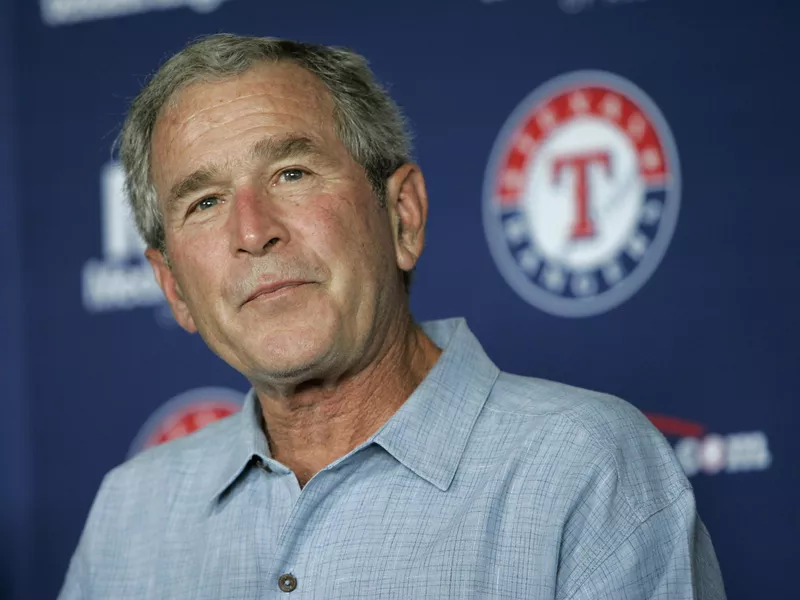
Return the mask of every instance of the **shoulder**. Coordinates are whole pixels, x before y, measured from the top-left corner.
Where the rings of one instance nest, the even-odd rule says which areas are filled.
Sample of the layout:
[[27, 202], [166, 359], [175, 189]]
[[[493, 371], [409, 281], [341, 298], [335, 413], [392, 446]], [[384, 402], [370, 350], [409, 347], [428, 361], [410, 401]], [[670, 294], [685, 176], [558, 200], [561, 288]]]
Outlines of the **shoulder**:
[[520, 437], [517, 447], [526, 447], [525, 460], [539, 462], [546, 455], [548, 461], [558, 461], [558, 469], [569, 471], [580, 480], [588, 482], [587, 475], [594, 472], [595, 478], [611, 478], [638, 520], [642, 520], [671, 503], [691, 487], [668, 442], [643, 413], [630, 403], [615, 396], [545, 380], [501, 373], [485, 406], [486, 413], [508, 422], [515, 421]]
[[167, 530], [190, 531], [203, 517], [211, 502], [216, 473], [227, 454], [224, 449], [235, 440], [240, 417], [238, 413], [180, 439], [151, 448], [109, 471], [105, 476], [93, 502], [76, 550], [71, 561], [62, 597], [82, 597], [87, 589], [101, 590], [118, 589], [131, 574], [149, 565], [148, 559], [158, 553], [160, 544]]
[[155, 510], [162, 510], [176, 501], [178, 494], [183, 498], [210, 499], [213, 492], [210, 487], [217, 478], [209, 476], [221, 469], [225, 459], [229, 454], [230, 445], [235, 443], [239, 431], [241, 415], [237, 413], [206, 426], [202, 429], [184, 437], [147, 449], [108, 472], [103, 481], [92, 510], [101, 514], [110, 512], [118, 517], [126, 515], [144, 515]]
[[698, 515], [692, 488], [671, 446], [645, 415], [628, 402], [614, 396], [542, 380], [501, 374], [486, 404], [487, 414], [502, 417], [507, 427], [519, 427], [517, 462], [526, 468], [519, 495], [526, 498], [546, 498], [533, 507], [544, 512], [547, 524], [559, 532], [554, 544], [558, 549], [557, 598], [616, 598], [631, 594], [652, 597], [724, 597], [724, 590], [713, 548]]

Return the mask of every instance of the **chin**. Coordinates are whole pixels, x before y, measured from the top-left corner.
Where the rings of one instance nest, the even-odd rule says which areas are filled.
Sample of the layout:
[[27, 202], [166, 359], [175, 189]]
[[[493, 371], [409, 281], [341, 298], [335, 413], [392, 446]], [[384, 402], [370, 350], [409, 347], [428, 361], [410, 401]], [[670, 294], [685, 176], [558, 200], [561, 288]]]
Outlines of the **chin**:
[[335, 354], [335, 342], [332, 330], [323, 326], [323, 323], [308, 323], [303, 326], [295, 327], [264, 333], [257, 348], [251, 348], [250, 361], [252, 367], [246, 375], [251, 375], [256, 379], [286, 383], [296, 383], [321, 376], [330, 367]]

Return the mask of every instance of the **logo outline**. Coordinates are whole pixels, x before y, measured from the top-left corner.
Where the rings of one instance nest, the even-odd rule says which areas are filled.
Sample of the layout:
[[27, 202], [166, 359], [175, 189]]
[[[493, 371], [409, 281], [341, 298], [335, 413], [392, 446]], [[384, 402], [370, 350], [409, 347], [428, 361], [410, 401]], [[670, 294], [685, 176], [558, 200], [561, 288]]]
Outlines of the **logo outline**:
[[[482, 194], [482, 213], [484, 234], [496, 267], [505, 281], [520, 298], [533, 307], [553, 316], [578, 318], [601, 315], [627, 302], [645, 285], [660, 265], [673, 238], [680, 212], [682, 181], [680, 163], [674, 136], [664, 115], [647, 93], [626, 78], [608, 71], [587, 69], [561, 74], [536, 87], [523, 98], [509, 115], [495, 138], [484, 175]], [[660, 216], [656, 233], [636, 267], [621, 280], [602, 293], [585, 298], [567, 299], [540, 288], [523, 271], [509, 250], [496, 199], [497, 178], [511, 143], [527, 117], [548, 100], [561, 93], [588, 87], [594, 84], [609, 87], [628, 99], [632, 99], [656, 131], [669, 167], [669, 177], [664, 186], [666, 195], [665, 210]]]

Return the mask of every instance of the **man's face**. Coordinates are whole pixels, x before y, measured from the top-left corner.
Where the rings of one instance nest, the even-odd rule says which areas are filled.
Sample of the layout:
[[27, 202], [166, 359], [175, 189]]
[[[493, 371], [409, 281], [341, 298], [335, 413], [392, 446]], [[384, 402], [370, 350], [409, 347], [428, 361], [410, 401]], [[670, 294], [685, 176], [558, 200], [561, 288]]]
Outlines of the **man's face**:
[[164, 220], [169, 269], [157, 251], [148, 249], [148, 257], [180, 324], [190, 331], [198, 330], [212, 349], [251, 380], [278, 381], [325, 374], [332, 369], [348, 369], [345, 358], [365, 354], [384, 323], [388, 321], [402, 291], [396, 267], [409, 267], [397, 232], [396, 208], [382, 209], [364, 173], [335, 134], [332, 101], [324, 85], [311, 74], [290, 63], [258, 66], [238, 77], [218, 82], [193, 84], [179, 92], [161, 113], [152, 138], [152, 174]]

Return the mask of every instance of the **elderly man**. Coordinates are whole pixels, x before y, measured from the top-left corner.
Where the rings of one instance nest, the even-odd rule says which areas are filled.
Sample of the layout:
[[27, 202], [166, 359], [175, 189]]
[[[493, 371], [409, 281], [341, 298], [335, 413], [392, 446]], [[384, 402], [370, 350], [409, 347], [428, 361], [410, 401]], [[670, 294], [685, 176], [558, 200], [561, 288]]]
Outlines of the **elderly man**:
[[165, 63], [134, 101], [121, 136], [120, 151], [135, 219], [149, 247], [146, 254], [178, 322], [189, 332], [199, 332], [210, 347], [253, 385], [241, 412], [185, 438], [147, 451], [109, 473], [101, 485], [62, 589], [61, 598], [243, 600], [273, 597], [340, 598], [721, 599], [724, 591], [712, 545], [696, 511], [692, 490], [668, 444], [635, 408], [613, 397], [499, 372], [461, 319], [415, 325], [408, 306], [409, 278], [422, 251], [428, 204], [423, 176], [410, 157], [408, 137], [398, 108], [377, 84], [362, 58], [346, 50], [273, 39], [217, 35], [193, 43]]

